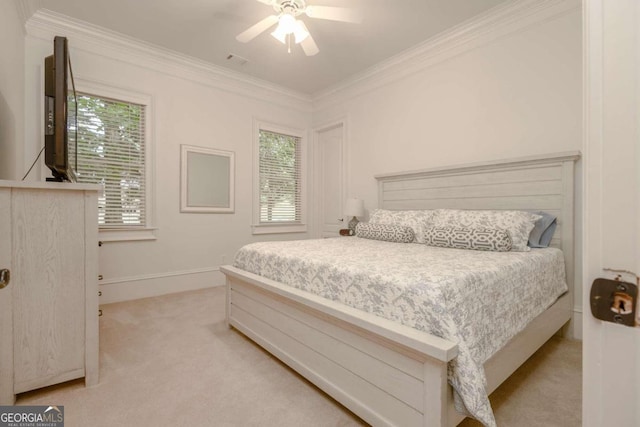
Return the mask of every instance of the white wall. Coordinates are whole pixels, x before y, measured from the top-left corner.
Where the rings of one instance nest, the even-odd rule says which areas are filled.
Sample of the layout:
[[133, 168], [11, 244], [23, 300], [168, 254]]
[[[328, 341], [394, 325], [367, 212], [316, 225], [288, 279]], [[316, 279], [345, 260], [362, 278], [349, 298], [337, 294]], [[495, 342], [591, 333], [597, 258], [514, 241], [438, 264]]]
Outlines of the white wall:
[[[269, 101], [268, 90], [232, 81], [228, 84], [216, 73], [187, 66], [161, 56], [166, 52], [155, 52], [128, 40], [129, 46], [119, 46], [123, 41], [112, 35], [101, 37], [85, 34], [73, 28], [66, 28], [62, 34], [68, 36], [75, 78], [150, 96], [153, 110], [151, 143], [155, 158], [154, 221], [156, 240], [147, 241], [107, 242], [100, 249], [100, 273], [104, 278], [101, 283], [102, 303], [224, 283], [222, 275], [216, 270], [220, 265], [231, 262], [236, 251], [243, 245], [257, 239], [251, 234], [252, 188], [253, 123], [255, 119], [291, 127], [309, 128], [311, 118], [310, 106], [292, 98], [292, 107], [284, 107]], [[235, 152], [236, 170], [235, 195], [235, 214], [206, 214], [180, 213], [180, 144], [186, 144]], [[29, 35], [26, 40], [27, 120], [41, 123], [41, 68], [43, 57], [51, 53], [53, 36], [46, 22], [38, 22], [28, 27]], [[34, 127], [28, 130], [25, 152], [30, 155], [39, 149], [41, 129]], [[259, 240], [306, 238], [308, 233], [282, 235], [262, 235]], [[248, 87], [256, 92], [265, 91], [266, 96], [249, 96], [234, 89], [234, 85]], [[273, 92], [274, 100], [287, 96]], [[41, 175], [48, 173], [41, 167]]]
[[[314, 122], [320, 124], [336, 117], [347, 117], [349, 133], [348, 164], [348, 196], [364, 197], [367, 210], [377, 207], [376, 174], [549, 153], [581, 149], [582, 102], [581, 12], [578, 4], [570, 8], [477, 46], [483, 30], [469, 42], [466, 50], [455, 55], [444, 55], [441, 61], [430, 61], [424, 67], [398, 80], [390, 76], [386, 80], [365, 78], [315, 101]], [[577, 265], [576, 313], [581, 312], [581, 267]], [[581, 214], [577, 211], [577, 258], [581, 258]], [[452, 34], [450, 43], [459, 49], [457, 34], [469, 35], [463, 31]], [[578, 178], [577, 206], [580, 206], [581, 182]], [[401, 63], [393, 71], [397, 76], [403, 73]], [[578, 163], [578, 177], [582, 168]]]
[[[168, 58], [166, 53], [88, 26], [76, 27], [48, 16], [32, 18], [26, 43], [26, 119], [38, 126], [26, 126], [22, 155], [24, 164], [36, 154], [41, 144], [41, 59], [50, 53], [53, 34], [69, 36], [74, 71], [78, 77], [151, 96], [153, 107], [153, 146], [155, 150], [155, 241], [107, 243], [100, 249], [104, 302], [222, 282], [216, 267], [231, 260], [238, 247], [255, 239], [251, 234], [252, 122], [256, 119], [289, 127], [310, 128], [346, 117], [348, 151], [347, 196], [364, 197], [368, 209], [375, 207], [377, 195], [374, 175], [380, 173], [580, 149], [581, 131], [581, 50], [579, 1], [557, 0], [539, 11], [535, 2], [522, 3], [531, 10], [512, 12], [526, 17], [514, 26], [506, 12], [502, 24], [494, 17], [484, 18], [488, 24], [475, 26], [476, 36], [465, 42], [454, 41], [453, 53], [431, 55], [424, 65], [406, 73], [405, 63], [396, 64], [395, 70], [376, 80], [363, 79], [347, 88], [315, 98], [313, 107], [306, 97], [226, 76], [199, 63]], [[179, 214], [179, 146], [184, 143], [236, 152], [236, 214]], [[309, 233], [259, 237], [283, 239], [306, 237]], [[34, 178], [43, 179], [46, 172], [42, 167]], [[581, 243], [578, 229], [578, 253]]]
[[0, 179], [19, 179], [27, 171], [22, 169], [22, 160], [20, 147], [23, 136], [24, 110], [24, 29], [22, 20], [19, 15], [19, 11], [16, 1], [1, 1], [0, 6], [0, 57], [0, 108]]

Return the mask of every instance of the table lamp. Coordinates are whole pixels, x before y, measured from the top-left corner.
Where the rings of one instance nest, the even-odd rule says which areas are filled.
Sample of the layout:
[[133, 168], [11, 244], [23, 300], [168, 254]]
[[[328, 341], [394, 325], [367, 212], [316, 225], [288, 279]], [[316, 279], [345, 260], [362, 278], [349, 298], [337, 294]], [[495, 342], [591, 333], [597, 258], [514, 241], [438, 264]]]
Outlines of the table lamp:
[[359, 216], [364, 216], [364, 201], [360, 199], [353, 198], [346, 201], [346, 205], [345, 214], [350, 217], [352, 217], [348, 224], [349, 229], [355, 233], [355, 230], [358, 223], [359, 222], [357, 218]]

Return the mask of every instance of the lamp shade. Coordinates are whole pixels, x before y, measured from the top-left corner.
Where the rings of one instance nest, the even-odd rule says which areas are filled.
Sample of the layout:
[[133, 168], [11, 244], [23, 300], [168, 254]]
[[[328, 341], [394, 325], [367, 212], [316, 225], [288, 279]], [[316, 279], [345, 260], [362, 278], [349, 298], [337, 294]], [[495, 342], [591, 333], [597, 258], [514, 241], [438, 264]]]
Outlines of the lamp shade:
[[286, 43], [286, 38], [288, 34], [283, 31], [279, 25], [271, 34], [271, 35], [279, 41], [284, 44]]
[[298, 44], [305, 40], [305, 39], [310, 35], [302, 21], [297, 20], [296, 23], [295, 28], [293, 32], [295, 39], [295, 43]]
[[296, 19], [292, 14], [288, 13], [284, 13], [279, 19], [279, 25], [278, 29], [286, 34], [290, 34], [294, 32], [296, 25]]
[[354, 216], [356, 217], [364, 215], [364, 200], [360, 199], [353, 198], [346, 201], [345, 214], [350, 217]]

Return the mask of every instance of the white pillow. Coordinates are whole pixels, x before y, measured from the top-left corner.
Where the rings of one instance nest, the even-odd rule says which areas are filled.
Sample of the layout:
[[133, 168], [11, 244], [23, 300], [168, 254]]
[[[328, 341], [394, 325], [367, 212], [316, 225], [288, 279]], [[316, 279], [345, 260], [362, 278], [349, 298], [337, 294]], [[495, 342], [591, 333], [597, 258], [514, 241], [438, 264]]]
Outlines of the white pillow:
[[512, 244], [512, 251], [529, 251], [530, 249], [527, 244], [529, 235], [536, 222], [542, 216], [524, 211], [469, 210], [437, 209], [433, 219], [433, 227], [441, 228], [452, 227], [475, 228], [495, 228], [507, 230], [511, 236]]
[[420, 243], [424, 243], [424, 233], [426, 229], [432, 226], [432, 219], [436, 210], [400, 210], [374, 209], [369, 218], [369, 222], [375, 224], [383, 224], [403, 226], [412, 228], [414, 233], [414, 242]]

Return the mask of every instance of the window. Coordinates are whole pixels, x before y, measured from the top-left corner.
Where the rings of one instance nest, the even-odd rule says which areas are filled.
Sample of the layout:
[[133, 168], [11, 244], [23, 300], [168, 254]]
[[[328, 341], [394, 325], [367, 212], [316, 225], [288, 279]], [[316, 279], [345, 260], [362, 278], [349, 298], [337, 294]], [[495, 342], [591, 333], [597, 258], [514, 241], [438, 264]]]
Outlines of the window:
[[304, 191], [303, 168], [304, 164], [302, 132], [288, 129], [280, 129], [272, 126], [258, 125], [257, 130], [257, 166], [256, 199], [254, 211], [254, 233], [302, 232], [306, 231], [303, 206], [304, 198]]
[[99, 197], [99, 230], [130, 230], [143, 229], [148, 226], [147, 187], [146, 105], [129, 102], [78, 92], [77, 97], [77, 125], [78, 165], [77, 172], [78, 182], [101, 184], [105, 190]]

